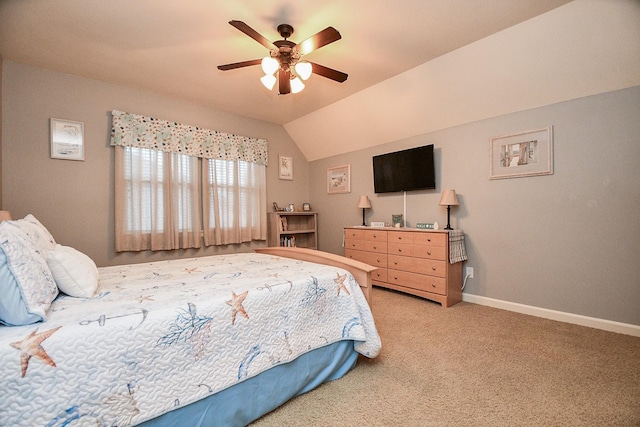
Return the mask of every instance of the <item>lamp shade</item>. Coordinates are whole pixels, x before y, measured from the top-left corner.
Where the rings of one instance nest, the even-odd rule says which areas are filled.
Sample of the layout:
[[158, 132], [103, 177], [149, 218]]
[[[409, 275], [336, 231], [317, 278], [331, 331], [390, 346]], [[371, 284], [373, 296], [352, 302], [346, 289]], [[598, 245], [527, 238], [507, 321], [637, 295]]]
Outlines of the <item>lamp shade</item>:
[[369, 199], [368, 196], [364, 195], [362, 195], [361, 197], [360, 195], [359, 201], [357, 206], [358, 208], [367, 209], [371, 208], [371, 204]]
[[301, 79], [306, 80], [311, 76], [312, 72], [312, 67], [311, 63], [305, 61], [301, 61], [296, 64], [294, 68], [295, 68], [296, 73], [298, 74]]
[[459, 203], [454, 189], [447, 189], [442, 192], [441, 198], [439, 204], [439, 205], [444, 206], [457, 206]]
[[276, 78], [275, 76], [270, 74], [266, 74], [266, 75], [260, 78], [260, 80], [265, 87], [269, 90], [272, 90], [276, 82]]
[[295, 94], [301, 92], [304, 88], [305, 86], [301, 79], [297, 77], [296, 77], [292, 79], [291, 80], [291, 92]]
[[273, 75], [278, 69], [279, 68], [279, 64], [277, 60], [271, 57], [264, 57], [261, 62], [262, 69], [266, 75]]
[[7, 220], [12, 220], [12, 219], [11, 215], [9, 211], [0, 211], [0, 221]]

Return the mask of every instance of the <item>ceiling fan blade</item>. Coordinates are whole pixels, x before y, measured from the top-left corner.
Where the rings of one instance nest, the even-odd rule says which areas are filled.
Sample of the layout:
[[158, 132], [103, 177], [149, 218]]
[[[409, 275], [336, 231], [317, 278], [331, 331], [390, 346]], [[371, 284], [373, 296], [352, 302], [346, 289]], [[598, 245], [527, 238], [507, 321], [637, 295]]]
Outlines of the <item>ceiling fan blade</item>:
[[222, 65], [217, 66], [218, 69], [224, 71], [255, 65], [260, 65], [262, 60], [263, 59], [254, 59], [256, 60], [251, 60], [234, 63], [233, 63]]
[[341, 35], [334, 27], [328, 27], [323, 30], [312, 36], [302, 42], [297, 44], [296, 47], [297, 50], [301, 55], [305, 55], [326, 45], [341, 39]]
[[279, 88], [279, 93], [280, 95], [289, 94], [291, 91], [290, 75], [288, 71], [281, 69], [280, 69], [278, 74]]
[[347, 80], [348, 74], [342, 72], [316, 63], [310, 62], [312, 66], [312, 72], [314, 73], [341, 83]]
[[271, 42], [249, 26], [245, 23], [241, 21], [233, 20], [228, 22], [229, 24], [241, 31], [258, 42], [264, 46], [268, 49], [273, 49], [273, 43]]

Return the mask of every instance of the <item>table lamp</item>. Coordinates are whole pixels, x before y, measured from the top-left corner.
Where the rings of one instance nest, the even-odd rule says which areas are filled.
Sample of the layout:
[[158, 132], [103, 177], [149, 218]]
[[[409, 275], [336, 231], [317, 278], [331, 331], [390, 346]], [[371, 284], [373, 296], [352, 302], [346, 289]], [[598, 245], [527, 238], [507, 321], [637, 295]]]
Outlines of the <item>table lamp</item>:
[[447, 226], [443, 229], [447, 230], [451, 230], [453, 229], [450, 224], [450, 212], [451, 206], [455, 206], [459, 205], [456, 194], [454, 189], [447, 189], [442, 192], [442, 195], [440, 200], [439, 205], [443, 206], [447, 206]]

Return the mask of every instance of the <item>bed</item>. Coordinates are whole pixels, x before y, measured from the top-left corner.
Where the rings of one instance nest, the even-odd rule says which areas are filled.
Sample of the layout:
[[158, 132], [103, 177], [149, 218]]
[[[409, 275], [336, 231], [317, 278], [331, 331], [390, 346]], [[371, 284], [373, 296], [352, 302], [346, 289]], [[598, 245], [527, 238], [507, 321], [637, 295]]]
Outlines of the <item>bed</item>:
[[[74, 249], [58, 245], [38, 221], [29, 215], [25, 220], [0, 222], [0, 330], [0, 424], [15, 426], [172, 426], [244, 426], [295, 396], [349, 373], [360, 355], [372, 358], [380, 352], [381, 344], [365, 294], [370, 287], [371, 266], [319, 251], [290, 248], [261, 248], [254, 252], [97, 268], [89, 258]], [[17, 292], [22, 299], [23, 311], [16, 314], [6, 301]]]

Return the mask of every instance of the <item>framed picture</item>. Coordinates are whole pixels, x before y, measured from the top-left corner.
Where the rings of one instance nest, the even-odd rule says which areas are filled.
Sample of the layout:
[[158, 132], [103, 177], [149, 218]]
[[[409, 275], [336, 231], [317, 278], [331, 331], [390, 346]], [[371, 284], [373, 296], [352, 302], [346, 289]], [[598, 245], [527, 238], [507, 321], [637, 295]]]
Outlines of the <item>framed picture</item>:
[[553, 174], [553, 139], [552, 126], [545, 128], [490, 138], [490, 148], [489, 152], [490, 172], [489, 179], [496, 179], [548, 175]]
[[288, 180], [293, 180], [293, 162], [292, 157], [284, 156], [279, 155], [279, 179]]
[[329, 194], [350, 193], [350, 165], [344, 165], [327, 169], [327, 193]]
[[83, 137], [84, 126], [82, 122], [78, 122], [60, 119], [50, 118], [50, 135], [51, 151], [50, 156], [54, 159], [77, 160], [81, 161], [84, 160], [84, 135]]

